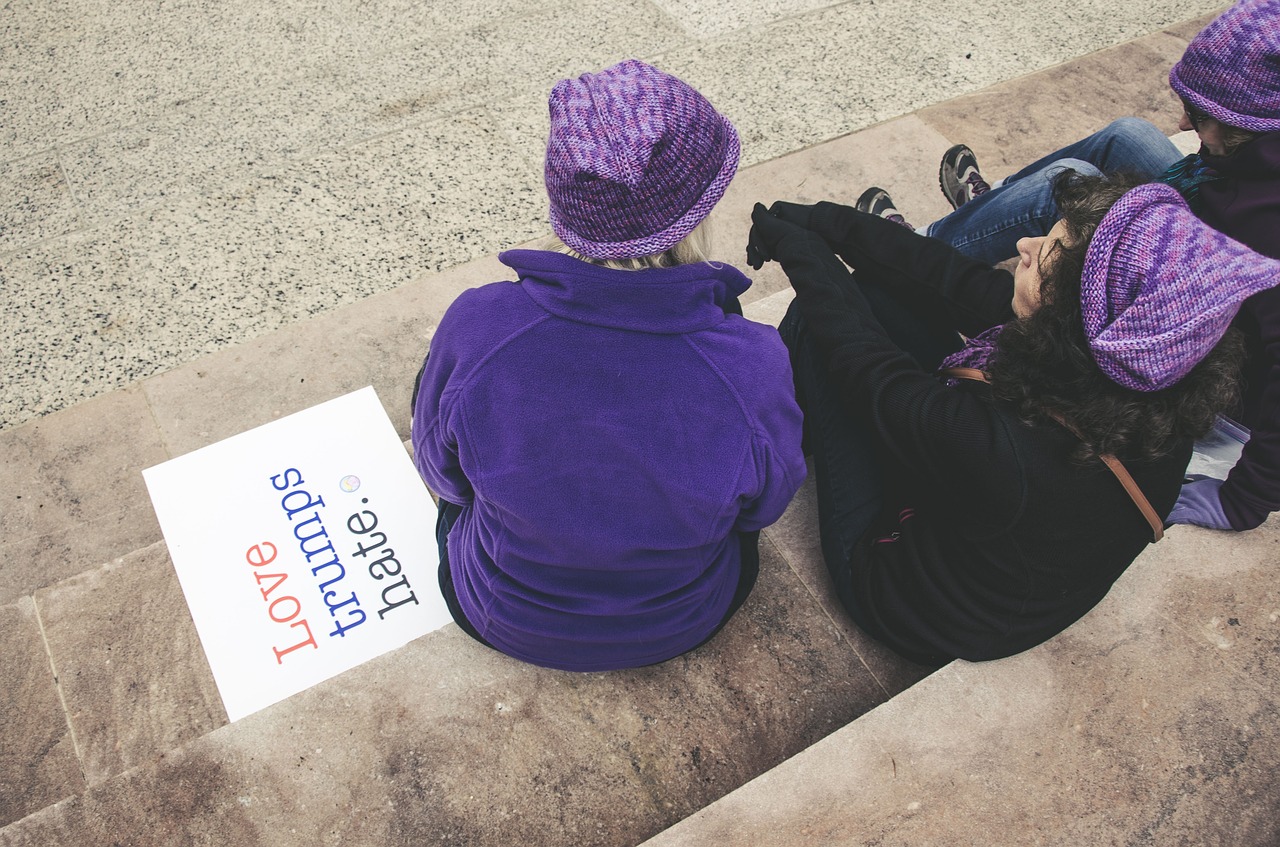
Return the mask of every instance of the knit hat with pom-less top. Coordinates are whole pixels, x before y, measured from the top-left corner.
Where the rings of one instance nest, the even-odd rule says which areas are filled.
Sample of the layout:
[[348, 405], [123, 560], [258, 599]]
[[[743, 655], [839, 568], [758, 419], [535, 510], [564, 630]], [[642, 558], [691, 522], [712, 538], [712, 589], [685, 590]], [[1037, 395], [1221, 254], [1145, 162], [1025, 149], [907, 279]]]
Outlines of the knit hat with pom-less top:
[[1100, 223], [1088, 247], [1081, 280], [1081, 302], [1084, 328], [1094, 359], [1106, 375], [1121, 386], [1140, 392], [1158, 391], [1178, 382], [1213, 349], [1230, 325], [1242, 302], [1253, 294], [1280, 284], [1280, 262], [1260, 255], [1199, 221], [1175, 189], [1155, 182], [1132, 189], [1111, 207]]
[[1225, 125], [1253, 132], [1280, 131], [1280, 0], [1243, 0], [1214, 20], [1191, 41], [1179, 62], [1170, 71], [1169, 84], [1185, 102]]
[[575, 252], [593, 259], [623, 259], [663, 253], [681, 241], [705, 218], [724, 193], [736, 170], [740, 149], [737, 131], [701, 94], [682, 81], [639, 60], [626, 60], [600, 72], [557, 82], [549, 97], [550, 131], [544, 170], [552, 227], [558, 237]]

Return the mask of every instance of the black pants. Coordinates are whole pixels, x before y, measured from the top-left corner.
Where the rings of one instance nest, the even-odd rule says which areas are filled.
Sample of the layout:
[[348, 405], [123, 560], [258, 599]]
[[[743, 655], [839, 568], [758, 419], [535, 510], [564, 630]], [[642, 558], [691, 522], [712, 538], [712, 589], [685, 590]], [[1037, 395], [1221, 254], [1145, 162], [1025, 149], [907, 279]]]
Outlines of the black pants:
[[[797, 304], [793, 303], [778, 329], [790, 353], [798, 401], [804, 414], [805, 453], [813, 458], [818, 511], [820, 541], [826, 566], [832, 577], [837, 595], [856, 624], [875, 637], [880, 631], [854, 591], [850, 558], [883, 508], [884, 474], [880, 445], [868, 423], [852, 411], [858, 399], [849, 397], [831, 376], [827, 358], [806, 327]], [[960, 337], [936, 315], [928, 315], [871, 284], [859, 287], [888, 336], [900, 347], [915, 358], [923, 370], [933, 372], [947, 355], [963, 346]], [[857, 284], [851, 276], [849, 284]]]

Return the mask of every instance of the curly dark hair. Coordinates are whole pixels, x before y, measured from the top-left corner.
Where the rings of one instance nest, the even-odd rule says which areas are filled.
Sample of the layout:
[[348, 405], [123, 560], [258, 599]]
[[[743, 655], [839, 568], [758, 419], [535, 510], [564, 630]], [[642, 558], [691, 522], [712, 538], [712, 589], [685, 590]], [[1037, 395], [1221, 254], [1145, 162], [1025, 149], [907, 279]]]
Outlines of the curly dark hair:
[[1200, 437], [1210, 429], [1217, 413], [1238, 405], [1240, 371], [1245, 349], [1238, 331], [1230, 330], [1213, 350], [1180, 381], [1160, 391], [1138, 392], [1118, 385], [1100, 370], [1090, 351], [1084, 330], [1081, 307], [1081, 277], [1088, 245], [1104, 215], [1123, 194], [1143, 181], [1127, 176], [1086, 176], [1067, 170], [1055, 178], [1054, 195], [1067, 235], [1042, 257], [1040, 305], [1032, 314], [1004, 325], [989, 367], [993, 396], [1014, 406], [1023, 421], [1034, 426], [1061, 418], [1077, 432], [1082, 442], [1075, 456], [1080, 462], [1108, 453], [1152, 460], [1166, 454], [1184, 439]]

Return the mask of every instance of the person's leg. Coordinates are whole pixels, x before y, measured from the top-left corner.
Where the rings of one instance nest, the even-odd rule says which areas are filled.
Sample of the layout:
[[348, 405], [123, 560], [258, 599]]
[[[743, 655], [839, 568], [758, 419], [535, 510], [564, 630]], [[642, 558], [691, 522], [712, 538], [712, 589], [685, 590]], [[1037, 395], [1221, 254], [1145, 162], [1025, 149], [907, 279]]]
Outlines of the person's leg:
[[416, 416], [416, 405], [419, 394], [421, 381], [424, 374], [429, 352], [425, 358], [422, 365], [417, 373], [414, 383], [411, 395], [411, 403], [409, 411], [410, 425], [410, 431], [412, 436], [413, 421]]
[[737, 533], [740, 551], [740, 573], [738, 585], [734, 596], [721, 624], [721, 628], [745, 602], [753, 589], [758, 577], [760, 561], [759, 554], [759, 531]]
[[1155, 180], [1183, 156], [1164, 133], [1147, 121], [1130, 117], [1116, 120], [1098, 132], [1043, 157], [1004, 179], [1003, 184], [1008, 184], [1036, 173], [1059, 159], [1075, 159], [1085, 161], [1104, 173], [1125, 173], [1137, 175], [1148, 180]]
[[926, 311], [918, 304], [899, 298], [907, 293], [901, 289], [896, 294], [874, 285], [864, 284], [859, 288], [882, 327], [895, 344], [914, 358], [922, 370], [932, 372], [938, 368], [944, 358], [963, 347], [963, 339], [951, 325], [951, 321], [943, 311]]
[[[790, 352], [798, 402], [804, 414], [804, 451], [813, 458], [821, 548], [838, 596], [855, 623], [874, 636], [880, 631], [873, 618], [865, 613], [853, 588], [850, 556], [882, 510], [882, 471], [875, 438], [866, 425], [851, 414], [843, 391], [830, 379], [826, 359], [807, 330], [794, 302], [778, 329]], [[912, 355], [926, 372], [935, 370], [942, 358], [963, 346], [960, 336], [941, 321], [922, 314], [919, 309], [872, 285], [861, 285], [862, 292], [885, 331], [897, 346]], [[854, 273], [849, 284], [857, 284]]]
[[950, 214], [928, 226], [926, 232], [929, 236], [946, 242], [964, 254], [985, 263], [993, 265], [1017, 255], [1016, 243], [1023, 237], [1038, 237], [1047, 234], [1059, 217], [1053, 195], [1053, 180], [1064, 170], [1069, 169], [1085, 175], [1097, 175], [1101, 172], [1087, 161], [1061, 158], [1038, 171], [975, 198]]
[[824, 560], [836, 586], [837, 594], [846, 606], [857, 606], [851, 595], [850, 555], [882, 508], [881, 471], [873, 439], [865, 427], [849, 413], [842, 393], [832, 384], [825, 358], [808, 331], [794, 303], [778, 328], [790, 352], [798, 400], [804, 415], [804, 436], [806, 452], [812, 456], [817, 497], [819, 534]]
[[460, 606], [452, 578], [447, 551], [447, 540], [450, 531], [462, 511], [462, 507], [440, 498], [438, 505], [438, 515], [436, 532], [439, 554], [438, 582], [448, 609], [453, 619], [463, 631], [475, 640], [488, 647], [492, 647], [478, 632], [467, 619]]
[[923, 229], [926, 234], [947, 242], [965, 254], [992, 265], [1015, 256], [1017, 239], [1045, 235], [1058, 218], [1052, 194], [1052, 180], [1064, 167], [1089, 175], [1124, 172], [1154, 180], [1181, 156], [1164, 134], [1145, 120], [1127, 118], [1116, 121], [1097, 133], [1043, 157], [1005, 179], [1001, 185], [971, 200], [949, 215]]

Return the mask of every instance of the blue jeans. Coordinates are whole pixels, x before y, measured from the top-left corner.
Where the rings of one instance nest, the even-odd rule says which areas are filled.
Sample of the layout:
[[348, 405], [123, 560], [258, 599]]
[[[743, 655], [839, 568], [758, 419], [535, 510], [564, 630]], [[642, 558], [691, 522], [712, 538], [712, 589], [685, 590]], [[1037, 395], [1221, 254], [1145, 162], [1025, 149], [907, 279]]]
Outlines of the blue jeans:
[[992, 265], [1017, 255], [1016, 242], [1023, 237], [1036, 237], [1046, 235], [1058, 218], [1052, 192], [1053, 177], [1068, 168], [1087, 175], [1130, 173], [1149, 181], [1157, 178], [1182, 156], [1165, 135], [1149, 122], [1136, 118], [1121, 118], [1094, 134], [1040, 159], [1005, 179], [1001, 186], [971, 200], [952, 213], [925, 227], [923, 233], [947, 242], [964, 254]]

